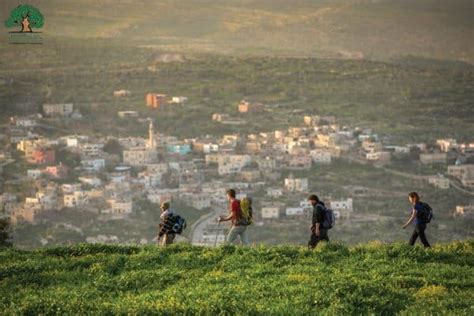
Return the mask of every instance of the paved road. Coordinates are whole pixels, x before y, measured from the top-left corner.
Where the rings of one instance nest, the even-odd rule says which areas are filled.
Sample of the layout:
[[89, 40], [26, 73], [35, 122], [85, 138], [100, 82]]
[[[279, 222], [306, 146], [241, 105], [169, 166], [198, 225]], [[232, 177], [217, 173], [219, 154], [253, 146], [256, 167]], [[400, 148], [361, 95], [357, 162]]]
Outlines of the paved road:
[[[193, 229], [191, 241], [193, 245], [204, 245], [213, 246], [214, 242], [209, 243], [204, 241], [205, 230], [211, 228], [215, 228], [217, 223], [216, 220], [219, 215], [226, 214], [222, 211], [223, 207], [214, 207], [211, 212], [207, 215], [203, 217], [194, 224]], [[225, 224], [220, 224], [219, 229], [219, 233], [222, 234], [223, 229], [227, 228]]]
[[461, 192], [469, 195], [474, 196], [474, 192], [468, 190], [464, 188], [455, 181], [454, 180], [450, 180], [450, 185], [455, 189]]

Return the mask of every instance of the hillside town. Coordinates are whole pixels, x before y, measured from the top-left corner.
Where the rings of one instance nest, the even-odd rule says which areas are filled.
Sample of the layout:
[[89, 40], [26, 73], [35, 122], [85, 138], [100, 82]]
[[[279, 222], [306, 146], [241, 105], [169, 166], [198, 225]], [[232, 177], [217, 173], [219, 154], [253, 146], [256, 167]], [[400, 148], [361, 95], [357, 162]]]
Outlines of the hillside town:
[[[395, 145], [369, 129], [341, 125], [335, 116], [313, 115], [301, 115], [301, 125], [255, 134], [231, 134], [220, 137], [205, 135], [184, 139], [160, 133], [160, 119], [142, 118], [138, 111], [117, 111], [117, 120], [131, 120], [147, 126], [148, 134], [141, 137], [118, 137], [111, 135], [96, 137], [88, 135], [67, 134], [54, 138], [39, 133], [37, 127], [55, 121], [82, 120], [83, 116], [72, 104], [42, 104], [42, 114], [11, 117], [7, 132], [0, 137], [8, 144], [0, 154], [0, 170], [5, 189], [27, 182], [34, 187], [34, 192], [4, 190], [0, 198], [2, 216], [9, 217], [13, 225], [25, 224], [32, 225], [47, 222], [49, 212], [67, 209], [97, 214], [101, 222], [116, 220], [129, 220], [130, 215], [140, 207], [137, 201], [144, 200], [156, 204], [166, 201], [180, 201], [197, 210], [203, 210], [208, 213], [193, 224], [191, 237], [193, 244], [210, 245], [224, 242], [224, 231], [212, 220], [227, 209], [225, 191], [228, 187], [237, 189], [239, 198], [250, 196], [256, 198], [255, 218], [257, 226], [270, 226], [277, 221], [286, 219], [305, 220], [309, 215], [310, 205], [306, 199], [313, 185], [309, 177], [302, 176], [314, 166], [326, 166], [338, 159], [399, 172], [390, 168], [393, 158], [404, 158], [422, 165], [442, 165], [445, 171], [437, 174], [420, 176], [431, 186], [443, 190], [452, 187], [468, 192], [474, 189], [474, 143], [459, 143], [454, 139], [439, 139], [434, 143]], [[327, 201], [340, 221], [349, 220], [357, 211], [354, 207], [354, 200], [369, 193], [367, 187], [346, 187]], [[249, 116], [267, 109], [263, 103], [243, 100], [234, 107], [239, 116], [217, 112], [208, 119], [218, 124], [245, 125], [241, 115]], [[169, 97], [165, 94], [149, 93], [145, 98], [147, 107], [158, 110], [164, 107], [183, 106], [189, 101], [185, 96]], [[115, 235], [86, 236], [88, 242], [128, 242]], [[23, 169], [4, 180], [3, 167], [16, 162], [22, 160]], [[452, 212], [453, 216], [473, 216], [474, 205], [457, 205]], [[127, 90], [116, 90], [114, 96], [119, 98], [132, 94]], [[153, 242], [145, 239], [143, 243]]]

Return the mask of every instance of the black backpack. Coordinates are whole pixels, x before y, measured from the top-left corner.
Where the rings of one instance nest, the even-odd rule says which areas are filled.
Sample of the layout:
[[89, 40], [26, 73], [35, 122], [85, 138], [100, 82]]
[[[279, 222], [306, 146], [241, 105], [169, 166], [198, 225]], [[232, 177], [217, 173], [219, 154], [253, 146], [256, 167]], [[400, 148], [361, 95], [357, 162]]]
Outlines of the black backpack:
[[430, 223], [433, 217], [433, 211], [431, 207], [427, 203], [421, 202], [420, 203], [422, 206], [421, 210], [418, 210], [417, 214], [417, 218], [425, 223]]
[[180, 216], [179, 215], [175, 215], [177, 216], [174, 216], [173, 221], [174, 223], [171, 229], [174, 233], [179, 234], [181, 234], [184, 229], [186, 229], [186, 220]]
[[335, 220], [336, 220], [334, 212], [332, 209], [325, 207], [324, 217], [324, 221], [322, 225], [324, 228], [329, 229], [333, 228], [335, 224]]

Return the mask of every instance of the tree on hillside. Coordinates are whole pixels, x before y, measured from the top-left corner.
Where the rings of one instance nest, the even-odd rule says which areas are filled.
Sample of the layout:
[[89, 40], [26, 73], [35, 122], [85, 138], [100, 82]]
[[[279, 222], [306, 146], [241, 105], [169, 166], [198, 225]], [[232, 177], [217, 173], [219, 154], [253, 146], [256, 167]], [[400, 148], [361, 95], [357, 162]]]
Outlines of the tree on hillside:
[[119, 140], [113, 139], [109, 139], [103, 148], [103, 151], [109, 154], [113, 154], [121, 156], [123, 151], [123, 148], [118, 141]]
[[62, 163], [68, 167], [73, 169], [79, 166], [80, 166], [81, 158], [79, 154], [71, 152], [67, 148], [63, 147], [61, 147], [56, 149], [56, 159], [57, 161]]
[[8, 219], [6, 218], [0, 218], [0, 248], [7, 247], [11, 247], [12, 245], [10, 239], [10, 223]]
[[42, 28], [44, 24], [44, 18], [38, 9], [30, 5], [23, 4], [16, 7], [16, 8], [11, 11], [10, 16], [5, 22], [5, 26], [8, 28], [17, 27], [15, 26], [21, 27], [20, 32], [33, 32], [32, 28]]

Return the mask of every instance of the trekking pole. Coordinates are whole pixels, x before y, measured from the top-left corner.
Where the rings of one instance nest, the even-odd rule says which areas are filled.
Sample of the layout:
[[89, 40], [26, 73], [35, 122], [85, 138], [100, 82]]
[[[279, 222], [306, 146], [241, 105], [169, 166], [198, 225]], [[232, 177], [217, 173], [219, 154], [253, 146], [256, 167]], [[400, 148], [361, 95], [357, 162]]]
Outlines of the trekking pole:
[[215, 239], [214, 246], [215, 248], [217, 245], [218, 234], [219, 232], [220, 220], [218, 220], [217, 230]]

